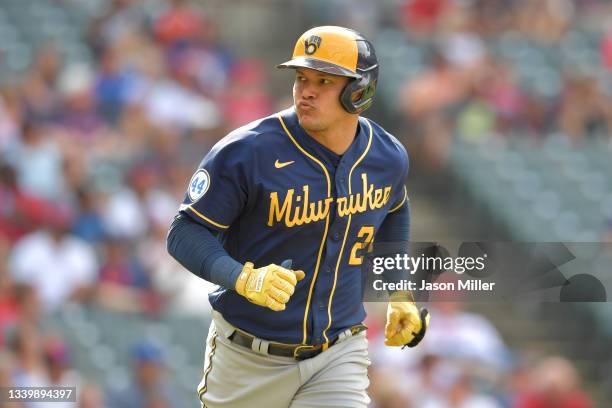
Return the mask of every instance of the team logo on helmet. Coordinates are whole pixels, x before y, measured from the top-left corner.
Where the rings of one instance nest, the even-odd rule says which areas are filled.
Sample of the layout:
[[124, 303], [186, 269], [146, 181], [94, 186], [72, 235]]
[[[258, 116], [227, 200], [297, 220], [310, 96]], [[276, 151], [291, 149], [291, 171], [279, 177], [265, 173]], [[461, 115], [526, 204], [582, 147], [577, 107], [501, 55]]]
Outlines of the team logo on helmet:
[[311, 55], [315, 53], [318, 48], [320, 47], [322, 39], [319, 36], [313, 35], [306, 39], [305, 42], [305, 52], [307, 55]]

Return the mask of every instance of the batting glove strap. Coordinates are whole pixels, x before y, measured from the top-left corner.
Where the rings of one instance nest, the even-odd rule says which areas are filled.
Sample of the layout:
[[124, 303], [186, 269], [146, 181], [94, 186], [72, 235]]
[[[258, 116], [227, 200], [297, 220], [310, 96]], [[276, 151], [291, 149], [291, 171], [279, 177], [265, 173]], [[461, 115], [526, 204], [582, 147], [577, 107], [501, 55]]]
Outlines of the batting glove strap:
[[428, 310], [425, 308], [421, 308], [420, 312], [421, 326], [421, 330], [417, 333], [416, 333], [414, 337], [410, 342], [405, 344], [402, 348], [403, 349], [406, 347], [414, 347], [420, 343], [424, 337], [426, 333], [429, 323], [430, 316]]

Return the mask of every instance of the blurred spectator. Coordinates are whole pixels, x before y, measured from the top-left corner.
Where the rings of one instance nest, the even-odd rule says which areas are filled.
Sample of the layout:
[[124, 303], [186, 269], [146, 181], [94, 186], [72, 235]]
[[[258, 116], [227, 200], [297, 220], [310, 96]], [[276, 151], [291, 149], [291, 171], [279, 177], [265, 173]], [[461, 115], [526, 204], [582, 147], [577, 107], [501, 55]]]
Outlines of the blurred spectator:
[[22, 116], [24, 115], [23, 108], [21, 102], [21, 93], [17, 86], [5, 86], [0, 88], [0, 159], [17, 144], [20, 136]]
[[41, 328], [46, 324], [42, 319], [44, 315], [40, 297], [37, 289], [29, 284], [20, 283], [13, 286], [13, 292], [15, 301], [18, 308], [19, 316], [19, 321], [35, 325]]
[[76, 191], [77, 201], [79, 211], [75, 218], [72, 227], [72, 233], [76, 236], [91, 243], [98, 243], [104, 239], [106, 235], [106, 228], [101, 214], [100, 205], [101, 196], [86, 188], [82, 188]]
[[405, 0], [401, 2], [401, 15], [402, 19], [401, 23], [403, 28], [412, 34], [421, 35], [426, 35], [435, 30], [440, 19], [445, 10], [449, 7], [452, 1], [446, 0]]
[[136, 75], [120, 66], [119, 56], [115, 48], [110, 46], [105, 48], [101, 56], [100, 63], [94, 87], [95, 97], [100, 111], [105, 119], [112, 124], [116, 124], [121, 112], [133, 96], [137, 86], [137, 79]]
[[14, 292], [14, 286], [7, 267], [8, 249], [8, 245], [5, 240], [0, 239], [0, 347], [5, 347], [5, 335], [9, 327], [14, 326], [18, 319], [19, 315], [19, 307]]
[[438, 355], [460, 358], [474, 361], [487, 365], [496, 370], [502, 370], [506, 368], [509, 355], [504, 343], [494, 326], [485, 318], [479, 315], [464, 311], [461, 302], [437, 301], [432, 304], [432, 312], [437, 318], [432, 320], [426, 339], [424, 339], [424, 348]]
[[48, 382], [48, 378], [44, 360], [42, 345], [42, 338], [40, 332], [34, 325], [27, 323], [22, 323], [17, 326], [14, 331], [10, 340], [10, 350], [14, 353], [15, 359], [15, 363], [11, 375], [13, 384], [18, 387], [39, 387], [46, 386]]
[[[0, 387], [16, 387], [12, 377], [14, 368], [15, 359], [13, 354], [11, 354], [7, 348], [0, 347]], [[11, 404], [11, 408], [24, 408], [23, 404], [16, 402]]]
[[81, 381], [80, 376], [71, 367], [71, 361], [70, 352], [66, 343], [59, 337], [55, 336], [51, 336], [45, 339], [44, 350], [45, 360], [49, 377], [49, 382], [50, 386], [67, 387], [75, 386], [79, 388]]
[[63, 99], [63, 105], [60, 117], [59, 122], [68, 133], [70, 137], [76, 141], [90, 141], [100, 136], [102, 132], [106, 130], [105, 124], [96, 104], [95, 93], [95, 77], [92, 68], [84, 64], [69, 65], [62, 71], [59, 81], [59, 90], [61, 91]]
[[468, 84], [464, 75], [450, 63], [444, 55], [438, 53], [434, 55], [431, 68], [418, 77], [411, 81], [405, 83], [401, 91], [400, 98], [400, 108], [403, 113], [416, 120], [426, 120], [427, 116], [444, 112], [445, 110], [461, 100], [466, 93]]
[[[70, 355], [68, 347], [60, 337], [53, 336], [46, 338], [43, 348], [48, 376], [49, 381], [47, 386], [58, 387], [76, 387], [77, 394], [81, 388], [81, 378], [77, 371], [72, 369]], [[74, 403], [70, 402], [55, 402], [53, 407], [62, 408], [67, 408], [74, 407]]]
[[12, 331], [20, 324], [27, 324], [40, 327], [42, 322], [40, 318], [42, 314], [40, 302], [36, 289], [26, 284], [13, 284], [10, 276], [7, 270], [0, 265], [0, 346], [5, 346]]
[[116, 408], [149, 408], [154, 401], [156, 407], [169, 407], [174, 406], [179, 407], [184, 406], [180, 397], [176, 390], [165, 381], [165, 373], [164, 358], [161, 349], [154, 343], [148, 340], [142, 340], [134, 345], [132, 352], [134, 376], [133, 383], [125, 388], [111, 391], [109, 398], [109, 406]]
[[192, 42], [198, 39], [203, 33], [205, 21], [203, 16], [190, 6], [186, 0], [170, 0], [169, 8], [156, 20], [154, 29], [158, 40], [163, 44], [170, 45], [180, 42]]
[[77, 400], [78, 404], [78, 408], [103, 408], [107, 407], [104, 400], [104, 396], [99, 387], [94, 384], [85, 384], [81, 386], [79, 392], [79, 396]]
[[42, 222], [43, 214], [49, 203], [37, 198], [23, 190], [19, 185], [17, 181], [17, 175], [13, 167], [0, 161], [0, 239], [6, 239], [9, 243], [13, 243]]
[[38, 289], [46, 311], [52, 311], [68, 300], [79, 301], [85, 301], [90, 297], [97, 275], [97, 260], [93, 249], [84, 241], [69, 234], [71, 216], [70, 211], [63, 207], [56, 206], [50, 207], [45, 229], [34, 232], [22, 238], [15, 246], [12, 253], [10, 266], [13, 277], [16, 282], [27, 283]]
[[576, 370], [566, 359], [558, 357], [551, 357], [543, 360], [535, 366], [531, 373], [531, 391], [523, 395], [519, 396], [514, 408], [589, 408], [594, 406], [585, 393], [580, 388], [578, 382], [578, 376]]
[[399, 96], [400, 111], [410, 126], [406, 127], [410, 132], [407, 138], [412, 151], [420, 153], [413, 156], [422, 168], [431, 171], [438, 171], [445, 164], [452, 133], [451, 119], [460, 103], [467, 93], [469, 86], [466, 75], [451, 64], [441, 53], [436, 53], [432, 67], [413, 80], [403, 84]]
[[127, 175], [128, 185], [110, 196], [103, 210], [103, 220], [108, 234], [117, 237], [132, 239], [142, 238], [152, 225], [152, 223], [166, 226], [176, 211], [176, 199], [165, 191], [162, 182], [161, 170], [159, 164], [155, 162], [144, 161], [133, 165]]
[[147, 240], [139, 244], [138, 254], [144, 265], [151, 273], [155, 291], [164, 297], [165, 310], [168, 314], [173, 315], [205, 317], [210, 316], [211, 308], [207, 294], [217, 286], [191, 274], [186, 274], [181, 266], [167, 255], [166, 244], [167, 227], [168, 223], [155, 225]]
[[153, 288], [149, 272], [135, 254], [131, 251], [130, 242], [116, 238], [110, 238], [106, 241], [105, 250], [105, 261], [100, 270], [100, 276], [97, 291], [97, 298], [99, 303], [108, 308], [125, 312], [145, 312], [155, 314], [159, 313], [161, 300]]
[[88, 35], [89, 42], [95, 51], [99, 51], [105, 46], [120, 40], [121, 38], [129, 35], [136, 31], [141, 30], [146, 21], [146, 16], [140, 6], [139, 2], [134, 0], [112, 0], [105, 13], [92, 21]]
[[517, 28], [520, 32], [524, 33], [541, 42], [551, 42], [558, 41], [569, 28], [573, 19], [575, 10], [574, 3], [570, 0], [544, 0], [546, 1], [533, 2], [527, 1], [517, 2], [516, 15]]
[[405, 382], [403, 381], [404, 377], [400, 375], [392, 369], [386, 369], [375, 364], [369, 367], [368, 376], [370, 380], [370, 385], [368, 389], [368, 394], [372, 400], [371, 408], [412, 408], [418, 406], [411, 403], [410, 393], [413, 389], [408, 389]]
[[444, 58], [451, 64], [462, 69], [469, 69], [474, 68], [483, 62], [486, 55], [485, 45], [478, 35], [467, 30], [456, 29], [456, 31], [447, 35], [440, 51], [444, 54]]
[[497, 117], [497, 131], [506, 132], [520, 127], [526, 128], [523, 117], [525, 113], [525, 96], [516, 80], [514, 73], [503, 63], [492, 59], [488, 59], [487, 64], [482, 74], [482, 78], [475, 84], [478, 88], [484, 102], [489, 106], [494, 109]]
[[585, 137], [592, 136], [607, 135], [612, 129], [612, 100], [603, 95], [595, 79], [587, 77], [570, 77], [566, 82], [566, 86], [562, 98], [560, 110], [560, 124], [561, 128], [564, 132], [578, 143]]
[[478, 392], [473, 387], [472, 380], [467, 372], [463, 370], [459, 366], [446, 363], [442, 363], [436, 367], [437, 371], [434, 376], [434, 380], [438, 383], [438, 388], [441, 392], [434, 395], [429, 395], [426, 399], [419, 403], [419, 406], [426, 408], [493, 408], [501, 408], [502, 406], [493, 398]]
[[25, 111], [25, 116], [34, 120], [42, 122], [47, 122], [55, 120], [60, 112], [61, 106], [60, 96], [57, 89], [60, 72], [62, 68], [62, 59], [57, 48], [51, 43], [47, 43], [42, 45], [37, 51], [34, 61], [27, 74], [25, 79], [21, 85], [22, 93], [22, 100]]
[[601, 45], [601, 56], [603, 64], [609, 71], [612, 71], [612, 28], [610, 28], [605, 35], [602, 40]]
[[194, 128], [201, 128], [208, 129], [216, 127], [220, 125], [221, 118], [217, 106], [210, 100], [199, 94], [193, 90], [172, 79], [165, 79], [153, 84], [144, 99], [144, 104], [148, 119], [153, 125], [161, 127], [176, 127], [182, 130], [186, 130]]
[[251, 60], [243, 60], [236, 63], [232, 68], [230, 75], [230, 84], [225, 96], [224, 107], [224, 113], [229, 127], [234, 128], [242, 126], [258, 118], [264, 117], [272, 113], [272, 99], [265, 87], [265, 75], [263, 66], [259, 61]]
[[142, 237], [146, 232], [148, 228], [148, 220], [142, 210], [141, 204], [137, 195], [134, 191], [128, 188], [124, 188], [110, 196], [107, 201], [103, 210], [103, 218], [108, 233], [113, 236], [134, 239]]
[[[466, 140], [479, 141], [486, 139], [495, 131], [496, 122], [495, 113], [490, 105], [483, 100], [477, 97], [473, 97], [463, 105], [457, 116], [456, 130], [461, 137]], [[474, 95], [478, 95], [478, 89], [472, 89]]]
[[25, 122], [21, 134], [21, 142], [7, 157], [16, 172], [19, 186], [28, 195], [52, 201], [59, 201], [66, 197], [67, 193], [63, 175], [63, 154], [57, 141], [45, 135], [50, 130], [39, 123], [33, 123]]

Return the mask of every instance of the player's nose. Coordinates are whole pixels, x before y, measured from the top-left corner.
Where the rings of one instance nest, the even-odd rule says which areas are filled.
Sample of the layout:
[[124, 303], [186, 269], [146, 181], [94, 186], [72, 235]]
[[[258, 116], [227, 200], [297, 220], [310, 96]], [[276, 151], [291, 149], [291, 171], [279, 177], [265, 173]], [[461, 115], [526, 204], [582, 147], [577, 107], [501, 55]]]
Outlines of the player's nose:
[[300, 91], [300, 96], [304, 99], [312, 99], [316, 97], [316, 90], [314, 86], [307, 84], [303, 84], [301, 87]]

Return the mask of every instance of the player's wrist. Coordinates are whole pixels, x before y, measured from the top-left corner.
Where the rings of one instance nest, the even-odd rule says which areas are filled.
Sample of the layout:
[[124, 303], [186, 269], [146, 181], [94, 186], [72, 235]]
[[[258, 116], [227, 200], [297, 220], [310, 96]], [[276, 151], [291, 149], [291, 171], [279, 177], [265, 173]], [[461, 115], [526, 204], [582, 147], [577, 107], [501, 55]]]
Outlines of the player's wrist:
[[238, 278], [243, 269], [243, 264], [237, 261], [230, 256], [226, 254], [216, 258], [209, 268], [209, 280], [214, 283], [226, 289], [235, 289]]
[[248, 279], [254, 268], [254, 264], [251, 262], [246, 262], [242, 267], [240, 272], [237, 277], [235, 284], [235, 290], [240, 294], [244, 296], [246, 291], [246, 287]]
[[416, 304], [414, 297], [410, 291], [394, 291], [389, 293], [389, 302], [405, 302], [409, 303]]

